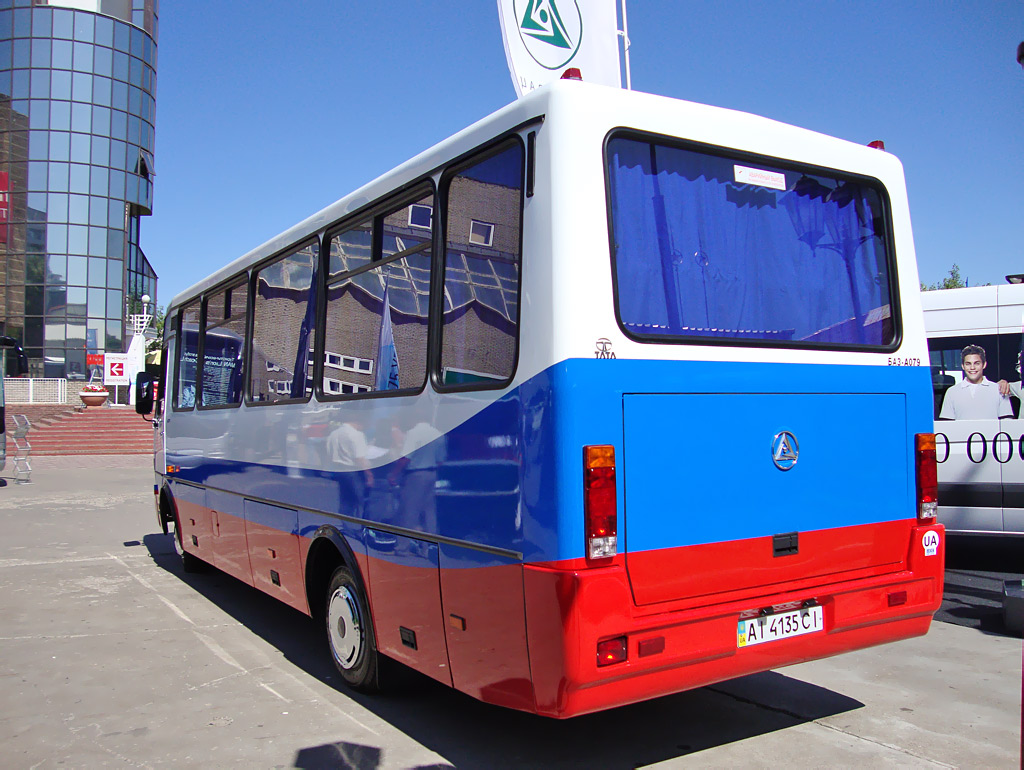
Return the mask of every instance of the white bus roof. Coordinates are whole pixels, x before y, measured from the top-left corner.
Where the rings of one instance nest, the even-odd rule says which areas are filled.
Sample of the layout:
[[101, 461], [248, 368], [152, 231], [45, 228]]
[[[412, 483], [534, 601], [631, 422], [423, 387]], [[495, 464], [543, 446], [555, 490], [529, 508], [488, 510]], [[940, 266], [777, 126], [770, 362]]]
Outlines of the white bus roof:
[[928, 336], [959, 336], [967, 334], [977, 334], [1020, 333], [1024, 314], [1024, 284], [1001, 284], [997, 285], [928, 291], [921, 292], [921, 301], [925, 316], [925, 327]]
[[172, 298], [169, 311], [261, 261], [301, 241], [317, 231], [427, 175], [464, 154], [517, 127], [558, 113], [558, 123], [573, 132], [573, 123], [603, 124], [605, 132], [617, 127], [630, 128], [878, 178], [887, 186], [896, 206], [907, 207], [902, 164], [890, 153], [747, 113], [655, 95], [574, 81], [557, 81], [524, 96], [430, 148], [257, 247]]

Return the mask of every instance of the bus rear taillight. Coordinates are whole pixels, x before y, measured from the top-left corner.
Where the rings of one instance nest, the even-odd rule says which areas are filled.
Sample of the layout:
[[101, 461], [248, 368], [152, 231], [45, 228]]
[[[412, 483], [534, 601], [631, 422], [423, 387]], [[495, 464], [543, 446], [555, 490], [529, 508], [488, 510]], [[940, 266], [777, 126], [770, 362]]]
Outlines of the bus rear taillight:
[[598, 667], [602, 667], [619, 663], [624, 662], [628, 659], [628, 650], [627, 637], [623, 636], [612, 639], [602, 641], [597, 643], [597, 663]]
[[609, 445], [584, 446], [584, 504], [587, 559], [602, 559], [615, 556], [617, 552], [617, 525], [615, 464], [614, 447]]
[[933, 523], [937, 515], [937, 462], [935, 433], [923, 433], [915, 435], [916, 445], [916, 469], [917, 491], [918, 519], [924, 523]]

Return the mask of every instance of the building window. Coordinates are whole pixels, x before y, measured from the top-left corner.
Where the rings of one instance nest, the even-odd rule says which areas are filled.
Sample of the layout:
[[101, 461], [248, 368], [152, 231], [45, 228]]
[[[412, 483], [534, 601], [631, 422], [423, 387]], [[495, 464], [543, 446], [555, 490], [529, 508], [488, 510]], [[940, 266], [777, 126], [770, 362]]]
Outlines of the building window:
[[328, 377], [324, 377], [324, 389], [326, 393], [333, 395], [355, 394], [358, 393], [371, 392], [372, 388], [368, 386], [344, 381]]
[[327, 351], [325, 354], [325, 365], [329, 367], [360, 374], [372, 374], [373, 370], [373, 360], [351, 356], [347, 356]]
[[412, 204], [409, 208], [409, 226], [419, 228], [430, 229], [432, 226], [432, 206], [420, 204]]
[[470, 244], [488, 247], [492, 246], [493, 241], [494, 225], [490, 223], [475, 220], [471, 220], [469, 238]]

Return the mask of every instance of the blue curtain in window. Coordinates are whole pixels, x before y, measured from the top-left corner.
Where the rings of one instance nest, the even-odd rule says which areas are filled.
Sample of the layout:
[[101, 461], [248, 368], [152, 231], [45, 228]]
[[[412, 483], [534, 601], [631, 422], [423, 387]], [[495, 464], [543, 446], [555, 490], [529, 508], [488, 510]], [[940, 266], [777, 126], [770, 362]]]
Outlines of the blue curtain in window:
[[881, 344], [891, 331], [884, 241], [874, 229], [882, 222], [878, 194], [862, 185], [825, 179], [801, 186], [800, 173], [767, 169], [785, 178], [787, 191], [735, 182], [734, 160], [626, 139], [614, 139], [608, 148], [619, 311], [623, 324], [640, 334], [747, 338], [818, 343]]

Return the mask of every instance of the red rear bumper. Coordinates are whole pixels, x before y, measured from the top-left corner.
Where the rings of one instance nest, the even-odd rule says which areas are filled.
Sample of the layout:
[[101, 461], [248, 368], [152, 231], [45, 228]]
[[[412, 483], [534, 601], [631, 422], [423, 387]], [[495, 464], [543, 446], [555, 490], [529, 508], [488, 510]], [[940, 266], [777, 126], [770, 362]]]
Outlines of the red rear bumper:
[[[908, 559], [896, 572], [842, 580], [822, 578], [788, 584], [786, 591], [727, 599], [711, 605], [709, 598], [637, 607], [621, 555], [608, 566], [589, 568], [579, 562], [526, 566], [524, 577], [531, 672], [538, 714], [564, 718], [673, 693], [756, 672], [896, 640], [925, 634], [941, 601], [944, 565], [944, 531], [941, 525], [926, 527], [911, 526]], [[796, 606], [811, 598], [823, 607], [825, 631], [742, 648], [737, 647], [737, 626], [741, 613], [792, 603]], [[628, 656], [625, 662], [598, 668], [596, 651], [598, 641], [626, 636]], [[934, 555], [926, 556], [924, 540], [926, 532], [938, 533], [940, 546]]]

